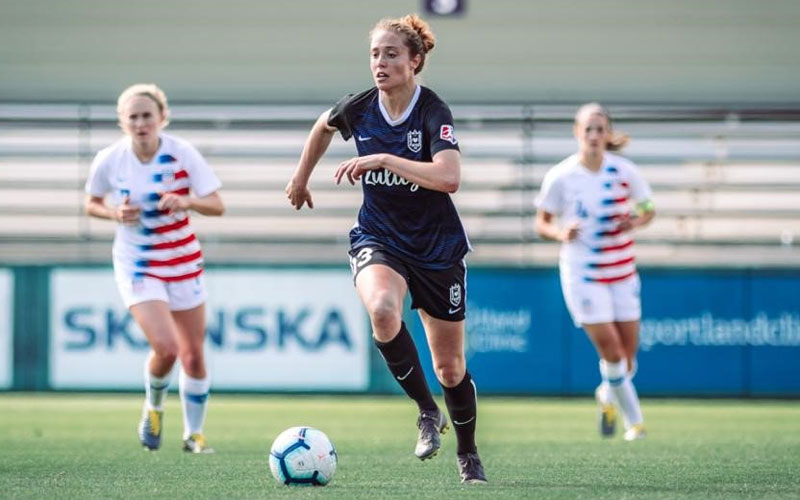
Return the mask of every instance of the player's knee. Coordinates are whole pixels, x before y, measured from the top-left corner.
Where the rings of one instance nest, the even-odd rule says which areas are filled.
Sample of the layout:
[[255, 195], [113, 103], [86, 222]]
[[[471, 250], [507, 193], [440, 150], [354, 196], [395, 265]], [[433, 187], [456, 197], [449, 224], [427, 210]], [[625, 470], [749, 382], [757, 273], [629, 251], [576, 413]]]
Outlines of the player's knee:
[[157, 341], [150, 344], [156, 358], [157, 357], [164, 364], [172, 364], [177, 360], [178, 354], [178, 347], [176, 343], [169, 341]]
[[160, 355], [158, 351], [154, 350], [158, 359], [159, 365], [166, 366], [172, 366], [176, 361], [178, 357], [177, 355], [177, 351], [173, 352], [168, 352]]
[[435, 367], [436, 376], [440, 383], [446, 387], [453, 387], [459, 384], [463, 380], [465, 373], [464, 363], [459, 362], [458, 358], [450, 361], [437, 363]]
[[191, 376], [195, 376], [195, 374], [203, 373], [205, 371], [203, 354], [200, 352], [189, 350], [180, 354], [180, 360], [184, 371]]
[[367, 309], [371, 322], [376, 330], [396, 333], [399, 328], [401, 320], [401, 315], [394, 303], [385, 297], [376, 297], [367, 304]]

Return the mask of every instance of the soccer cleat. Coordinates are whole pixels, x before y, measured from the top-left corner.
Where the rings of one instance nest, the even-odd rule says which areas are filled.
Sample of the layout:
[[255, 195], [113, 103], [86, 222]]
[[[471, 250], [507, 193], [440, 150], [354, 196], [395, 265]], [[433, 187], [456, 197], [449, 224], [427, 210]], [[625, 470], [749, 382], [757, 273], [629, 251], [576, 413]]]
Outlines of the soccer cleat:
[[602, 437], [611, 437], [616, 433], [617, 413], [616, 408], [611, 404], [598, 404], [599, 427], [600, 433]]
[[440, 434], [445, 434], [448, 428], [447, 417], [438, 409], [434, 411], [422, 411], [419, 416], [417, 421], [417, 425], [419, 429], [418, 441], [415, 449], [415, 455], [421, 460], [425, 460], [436, 455], [440, 447]]
[[461, 482], [465, 484], [486, 484], [487, 480], [485, 474], [481, 461], [477, 453], [457, 454], [457, 461], [461, 477]]
[[644, 425], [641, 423], [633, 425], [630, 429], [629, 427], [624, 434], [624, 441], [632, 441], [646, 438], [647, 434]]
[[598, 406], [598, 420], [600, 433], [602, 437], [611, 437], [616, 433], [617, 415], [617, 411], [614, 405], [604, 397], [605, 393], [603, 385], [601, 384], [595, 389], [595, 396]]
[[144, 448], [152, 451], [156, 450], [160, 447], [163, 415], [163, 411], [145, 408], [142, 418], [139, 424], [138, 431], [139, 439]]
[[204, 435], [199, 433], [193, 433], [184, 442], [183, 451], [200, 454], [209, 454], [214, 453], [214, 449], [207, 445]]

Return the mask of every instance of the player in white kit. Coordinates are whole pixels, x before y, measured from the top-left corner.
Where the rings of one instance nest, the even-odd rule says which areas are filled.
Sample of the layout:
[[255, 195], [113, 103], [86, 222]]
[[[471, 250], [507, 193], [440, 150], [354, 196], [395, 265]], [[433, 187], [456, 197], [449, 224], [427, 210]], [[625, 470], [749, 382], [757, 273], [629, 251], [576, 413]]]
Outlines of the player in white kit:
[[629, 441], [646, 437], [643, 420], [637, 394], [632, 382], [636, 364], [635, 358], [638, 347], [639, 321], [641, 316], [640, 285], [634, 258], [632, 231], [649, 223], [655, 215], [650, 188], [633, 163], [623, 157], [610, 153], [624, 147], [628, 137], [613, 133], [608, 112], [599, 104], [591, 103], [581, 107], [575, 116], [574, 132], [580, 150], [552, 168], [545, 176], [537, 201], [536, 230], [543, 237], [562, 242], [559, 262], [562, 289], [567, 307], [576, 325], [584, 329], [598, 351], [602, 382], [596, 391], [599, 409], [601, 435], [608, 436], [615, 434], [616, 406], [621, 410], [625, 428], [624, 438]]
[[138, 428], [139, 440], [146, 449], [155, 450], [160, 447], [163, 422], [163, 399], [167, 392], [171, 371], [176, 360], [180, 361], [179, 387], [184, 419], [183, 449], [193, 453], [209, 453], [213, 451], [206, 443], [203, 431], [210, 383], [204, 360], [205, 312], [206, 291], [203, 279], [203, 258], [201, 248], [190, 224], [189, 211], [218, 216], [224, 212], [223, 202], [218, 193], [221, 183], [199, 152], [189, 142], [161, 132], [168, 123], [169, 112], [165, 95], [156, 85], [138, 84], [125, 89], [119, 97], [117, 107], [119, 124], [126, 136], [96, 154], [86, 185], [86, 211], [88, 215], [117, 221], [113, 250], [113, 264], [116, 281], [125, 305], [146, 336], [151, 348], [144, 370], [146, 395], [143, 415]]

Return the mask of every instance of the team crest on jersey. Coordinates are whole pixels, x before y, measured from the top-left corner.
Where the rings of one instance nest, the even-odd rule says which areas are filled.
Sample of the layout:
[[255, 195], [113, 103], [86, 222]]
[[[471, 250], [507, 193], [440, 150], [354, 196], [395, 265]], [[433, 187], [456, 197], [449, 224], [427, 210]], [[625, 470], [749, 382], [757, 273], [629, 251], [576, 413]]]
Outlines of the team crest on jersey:
[[445, 125], [441, 125], [440, 132], [440, 137], [441, 139], [449, 142], [454, 145], [458, 143], [457, 139], [455, 138], [454, 133], [453, 126], [448, 124], [443, 124]]
[[455, 283], [449, 288], [450, 294], [450, 302], [454, 307], [460, 305], [462, 300], [461, 286], [459, 283]]
[[415, 153], [420, 151], [422, 147], [422, 132], [419, 130], [410, 130], [407, 135], [407, 145], [410, 150]]

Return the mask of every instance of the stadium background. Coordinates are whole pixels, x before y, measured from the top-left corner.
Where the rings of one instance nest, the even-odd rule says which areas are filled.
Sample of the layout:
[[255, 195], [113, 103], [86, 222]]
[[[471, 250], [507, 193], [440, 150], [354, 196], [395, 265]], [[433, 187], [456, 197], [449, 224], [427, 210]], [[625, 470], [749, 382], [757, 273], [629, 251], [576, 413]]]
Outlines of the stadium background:
[[[469, 274], [469, 363], [483, 393], [568, 395], [589, 393], [597, 382], [596, 357], [585, 337], [568, 322], [555, 270], [556, 247], [534, 237], [532, 202], [545, 169], [573, 150], [569, 121], [577, 104], [594, 99], [608, 104], [619, 128], [634, 136], [628, 152], [654, 186], [658, 220], [638, 235], [644, 310], [638, 389], [643, 395], [800, 396], [800, 255], [795, 240], [800, 233], [800, 61], [799, 5], [794, 1], [485, 2], [471, 0], [460, 17], [428, 17], [439, 39], [422, 79], [452, 104], [464, 153], [464, 184], [456, 199], [475, 247]], [[378, 18], [423, 10], [418, 1], [262, 2], [57, 2], [36, 1], [0, 3], [0, 192], [0, 388], [22, 390], [138, 389], [146, 346], [119, 303], [110, 272], [110, 225], [81, 216], [82, 183], [94, 152], [117, 137], [113, 103], [121, 89], [136, 81], [155, 81], [165, 89], [174, 108], [170, 131], [194, 141], [222, 177], [229, 213], [220, 222], [195, 217], [207, 256], [210, 291], [210, 351], [215, 390], [392, 392], [397, 390], [370, 344], [367, 323], [351, 287], [344, 255], [345, 235], [358, 207], [358, 189], [331, 187], [329, 175], [337, 161], [352, 155], [352, 145], [336, 142], [312, 183], [318, 205], [314, 212], [294, 213], [281, 195], [312, 119], [344, 93], [368, 87], [367, 32]], [[420, 325], [408, 313], [419, 346], [423, 347]]]

